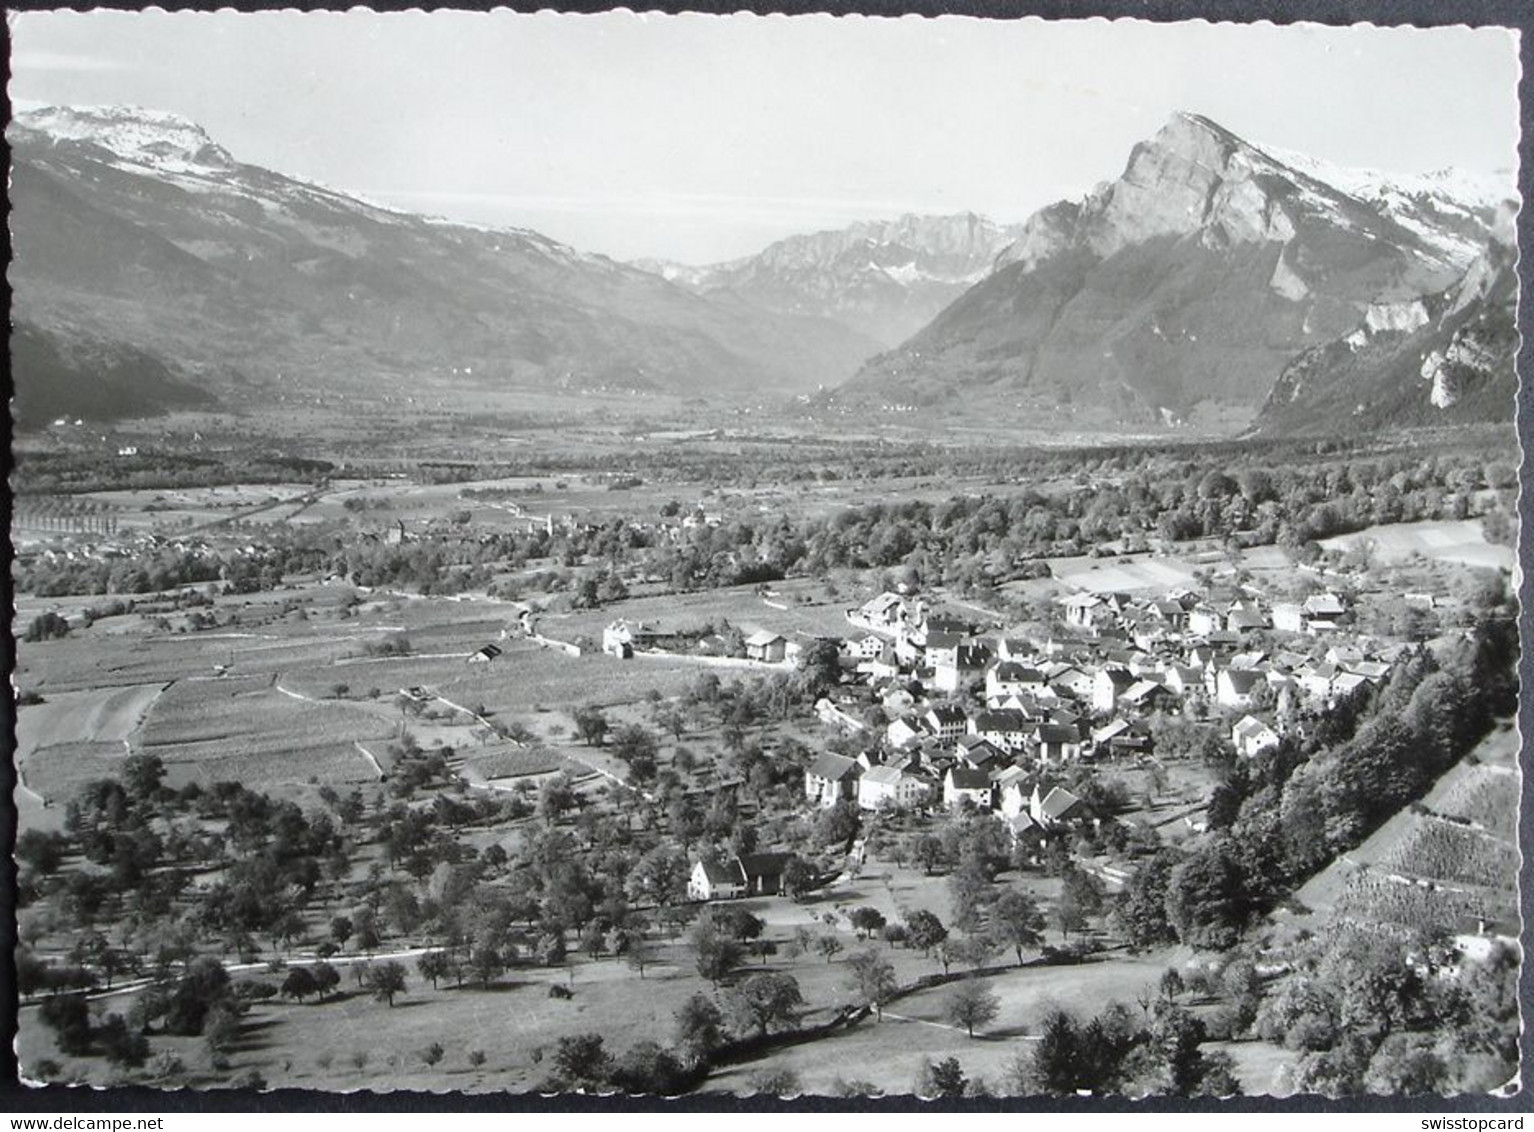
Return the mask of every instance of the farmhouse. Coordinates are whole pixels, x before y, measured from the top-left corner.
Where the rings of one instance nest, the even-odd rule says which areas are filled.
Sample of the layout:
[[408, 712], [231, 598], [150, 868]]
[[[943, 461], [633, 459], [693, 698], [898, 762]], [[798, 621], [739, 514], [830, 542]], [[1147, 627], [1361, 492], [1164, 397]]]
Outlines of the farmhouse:
[[896, 593], [885, 592], [858, 608], [846, 610], [845, 615], [850, 624], [875, 632], [893, 635], [906, 619], [906, 600]]
[[745, 650], [747, 659], [765, 663], [780, 663], [785, 659], [788, 642], [782, 635], [765, 630], [759, 630], [745, 639]]
[[703, 857], [695, 862], [688, 884], [688, 895], [691, 900], [706, 901], [762, 895], [776, 895], [781, 889], [782, 875], [792, 854], [784, 852], [741, 854], [723, 864]]
[[487, 644], [474, 652], [468, 657], [468, 662], [472, 664], [479, 663], [488, 663], [502, 655], [502, 650], [494, 644]]
[[1268, 724], [1252, 715], [1248, 714], [1242, 717], [1232, 728], [1232, 741], [1238, 753], [1245, 757], [1253, 757], [1263, 751], [1277, 747], [1280, 742], [1280, 737]]
[[860, 809], [875, 810], [885, 806], [904, 808], [921, 805], [933, 787], [932, 781], [895, 765], [882, 765], [867, 770], [857, 782], [857, 796]]
[[1019, 709], [994, 709], [977, 713], [968, 723], [971, 734], [1007, 751], [1016, 752], [1023, 750], [1032, 729], [1028, 717]]
[[855, 798], [857, 778], [862, 769], [854, 759], [825, 751], [805, 770], [805, 795], [807, 800], [815, 805], [826, 808], [832, 807], [841, 800]]
[[736, 861], [727, 865], [708, 859], [700, 859], [694, 865], [688, 884], [687, 892], [689, 899], [696, 901], [706, 901], [737, 898], [745, 894], [745, 878]]
[[978, 809], [990, 810], [992, 787], [990, 776], [984, 771], [957, 765], [949, 769], [944, 780], [943, 802], [951, 809], [960, 807], [967, 802]]
[[1126, 668], [1104, 668], [1099, 670], [1093, 680], [1091, 695], [1093, 708], [1097, 711], [1105, 713], [1112, 712], [1117, 705], [1119, 698], [1136, 682], [1131, 674]]
[[1046, 765], [1062, 765], [1079, 759], [1082, 752], [1082, 742], [1079, 730], [1074, 726], [1052, 723], [1040, 725], [1036, 733], [1037, 755], [1040, 762]]
[[1062, 787], [1054, 786], [1042, 798], [1039, 786], [1035, 786], [1030, 799], [1029, 816], [1039, 825], [1046, 828], [1064, 824], [1084, 816], [1084, 806], [1080, 798]]
[[1264, 674], [1259, 671], [1228, 668], [1220, 670], [1216, 678], [1216, 702], [1223, 708], [1250, 708], [1253, 704], [1257, 688], [1264, 683]]
[[933, 707], [922, 718], [922, 723], [930, 734], [945, 743], [955, 741], [968, 730], [969, 722], [967, 714], [962, 707], [950, 704], [944, 704]]

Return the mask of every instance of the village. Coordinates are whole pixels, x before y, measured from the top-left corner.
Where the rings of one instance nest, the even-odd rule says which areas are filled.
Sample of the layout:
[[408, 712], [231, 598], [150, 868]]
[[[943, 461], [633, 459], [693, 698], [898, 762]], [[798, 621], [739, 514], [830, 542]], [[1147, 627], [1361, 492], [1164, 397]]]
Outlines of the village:
[[[1192, 721], [1233, 759], [1251, 759], [1278, 746], [1286, 733], [1368, 687], [1379, 687], [1410, 643], [1377, 641], [1352, 632], [1350, 610], [1338, 595], [1324, 591], [1294, 603], [1267, 603], [1229, 584], [1156, 598], [1082, 592], [1062, 599], [1060, 628], [1043, 644], [988, 632], [957, 617], [934, 612], [920, 595], [885, 592], [845, 613], [853, 634], [837, 643], [847, 681], [814, 704], [818, 719], [861, 749], [855, 756], [824, 750], [803, 773], [806, 804], [826, 808], [846, 803], [874, 813], [951, 811], [995, 815], [1013, 842], [1032, 848], [1034, 861], [1046, 838], [1107, 819], [1064, 784], [1065, 777], [1154, 766], [1164, 782], [1167, 766], [1157, 755], [1157, 738], [1169, 725]], [[688, 895], [701, 901], [777, 891], [776, 869], [788, 853], [695, 863]], [[619, 620], [604, 633], [604, 651], [625, 658], [675, 645], [677, 638]], [[744, 666], [792, 666], [804, 645], [767, 629], [746, 636]], [[1180, 819], [1195, 834], [1207, 828], [1197, 804]], [[1110, 867], [1102, 876], [1118, 889], [1129, 874]]]

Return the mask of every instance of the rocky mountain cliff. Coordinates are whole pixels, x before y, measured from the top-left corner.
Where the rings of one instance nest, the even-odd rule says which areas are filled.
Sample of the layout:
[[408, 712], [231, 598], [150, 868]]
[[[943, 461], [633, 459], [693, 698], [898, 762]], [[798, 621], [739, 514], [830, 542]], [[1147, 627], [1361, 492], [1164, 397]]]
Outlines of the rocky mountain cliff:
[[1345, 336], [1303, 352], [1284, 369], [1257, 419], [1260, 432], [1298, 434], [1512, 419], [1518, 386], [1515, 365], [1518, 350], [1516, 248], [1509, 242], [1493, 240], [1454, 286], [1438, 294], [1404, 302], [1371, 306], [1358, 326]]
[[842, 379], [878, 347], [831, 320], [769, 312], [727, 297], [712, 300], [601, 256], [585, 255], [534, 232], [451, 223], [395, 211], [331, 189], [236, 161], [195, 124], [175, 116], [133, 108], [53, 108], [19, 112], [7, 134], [12, 146], [13, 316], [44, 348], [14, 355], [19, 391], [68, 369], [77, 398], [31, 398], [63, 414], [93, 414], [122, 399], [90, 397], [97, 366], [69, 362], [111, 353], [128, 360], [116, 372], [156, 373], [142, 388], [144, 411], [191, 396], [263, 396], [273, 388], [343, 392], [350, 388], [497, 385], [658, 391], [756, 400], [788, 395]]
[[635, 263], [704, 296], [731, 296], [769, 311], [834, 319], [889, 348], [920, 330], [955, 298], [990, 273], [996, 256], [1018, 237], [1020, 229], [1000, 226], [972, 212], [946, 216], [905, 215], [890, 221], [857, 223], [842, 229], [795, 236], [774, 243], [757, 255], [699, 268], [653, 260]]
[[1008, 414], [1037, 423], [1119, 430], [1185, 424], [1226, 431], [1250, 422], [1288, 363], [1303, 351], [1352, 332], [1371, 309], [1442, 292], [1461, 277], [1491, 230], [1498, 198], [1514, 190], [1466, 193], [1450, 178], [1422, 178], [1411, 184], [1359, 173], [1335, 185], [1317, 163], [1279, 158], [1198, 115], [1177, 114], [1153, 138], [1134, 147], [1123, 174], [1077, 202], [1062, 202], [1037, 212], [998, 259], [997, 269], [901, 346], [871, 360], [854, 380], [821, 401], [829, 406]]

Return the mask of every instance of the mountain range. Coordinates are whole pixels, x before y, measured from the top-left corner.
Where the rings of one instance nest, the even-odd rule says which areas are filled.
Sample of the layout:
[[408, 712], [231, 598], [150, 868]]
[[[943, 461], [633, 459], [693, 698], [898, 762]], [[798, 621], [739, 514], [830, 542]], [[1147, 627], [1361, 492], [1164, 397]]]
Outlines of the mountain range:
[[1078, 201], [1059, 202], [1033, 215], [990, 273], [905, 343], [870, 360], [855, 378], [823, 399], [828, 406], [963, 412], [1119, 430], [1188, 423], [1239, 428], [1251, 422], [1289, 363], [1304, 351], [1352, 333], [1370, 309], [1441, 293], [1455, 284], [1485, 248], [1503, 202], [1499, 188], [1444, 175], [1399, 182], [1377, 175], [1332, 173], [1313, 161], [1287, 162], [1198, 115], [1177, 114], [1153, 138], [1134, 147], [1123, 173]]
[[918, 332], [952, 301], [990, 273], [997, 256], [1017, 239], [1022, 229], [998, 225], [986, 218], [969, 212], [944, 216], [905, 215], [890, 221], [856, 223], [845, 228], [786, 238], [751, 256], [716, 265], [693, 267], [651, 259], [635, 263], [705, 296], [732, 296], [749, 304], [785, 314], [806, 315], [837, 320], [889, 349]]
[[623, 264], [522, 229], [489, 228], [415, 215], [237, 160], [192, 121], [139, 107], [54, 107], [21, 111], [11, 123], [15, 414], [23, 428], [65, 415], [115, 416], [188, 406], [364, 392], [520, 388], [668, 393], [741, 405], [805, 400], [811, 414], [903, 412], [1095, 431], [1301, 432], [1512, 417], [1515, 277], [1508, 235], [1514, 181], [1444, 172], [1405, 177], [1346, 170], [1243, 140], [1205, 117], [1181, 113], [1132, 151], [1120, 177], [1008, 228], [978, 215], [908, 216], [782, 239], [752, 257], [699, 268], [658, 261]]
[[782, 397], [845, 377], [878, 345], [828, 318], [771, 312], [727, 297], [709, 299], [606, 257], [584, 254], [532, 231], [484, 228], [403, 213], [299, 179], [236, 161], [195, 124], [177, 116], [128, 107], [54, 107], [20, 112], [7, 132], [12, 151], [13, 317], [27, 342], [45, 347], [16, 359], [48, 358], [50, 380], [70, 374], [47, 395], [26, 365], [18, 369], [17, 418], [24, 426], [52, 413], [100, 413], [117, 402], [89, 395], [109, 380], [94, 364], [71, 367], [71, 360], [116, 356], [116, 371], [155, 369], [163, 380], [144, 383], [142, 410], [180, 402], [185, 386], [217, 398], [266, 395], [274, 389], [320, 391], [484, 384], [581, 389], [654, 390], [693, 396]]

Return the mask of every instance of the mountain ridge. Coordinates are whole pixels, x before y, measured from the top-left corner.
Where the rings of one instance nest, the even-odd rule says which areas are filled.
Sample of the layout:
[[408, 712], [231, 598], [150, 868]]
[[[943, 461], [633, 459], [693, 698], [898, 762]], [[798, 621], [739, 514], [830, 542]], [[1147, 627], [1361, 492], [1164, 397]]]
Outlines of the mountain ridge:
[[997, 258], [997, 269], [900, 346], [870, 360], [851, 381], [821, 398], [819, 405], [843, 411], [915, 408], [960, 413], [1009, 412], [1032, 420], [1124, 429], [1193, 424], [1238, 429], [1251, 422], [1286, 364], [1301, 352], [1351, 331], [1370, 304], [1413, 299], [1448, 287], [1460, 276], [1494, 220], [1485, 204], [1465, 206], [1398, 193], [1414, 210], [1389, 199], [1364, 199], [1293, 167], [1201, 115], [1178, 112], [1155, 135], [1133, 147], [1120, 177], [1100, 184], [1081, 199], [1048, 205], [1026, 220], [1017, 240]]
[[61, 340], [111, 342], [163, 361], [178, 378], [214, 381], [231, 368], [246, 373], [254, 388], [280, 380], [323, 391], [339, 386], [406, 385], [473, 375], [476, 382], [587, 390], [653, 391], [747, 401], [789, 396], [842, 378], [877, 346], [830, 320], [762, 311], [733, 300], [708, 300], [608, 258], [578, 251], [530, 230], [467, 225], [387, 208], [335, 189], [236, 161], [193, 122], [171, 115], [128, 108], [47, 108], [18, 113], [7, 132], [12, 149], [14, 258], [10, 271], [16, 316]]
[[634, 262], [704, 296], [728, 295], [778, 313], [804, 314], [834, 319], [887, 347], [896, 345], [926, 324], [959, 295], [989, 274], [999, 253], [1012, 242], [1019, 230], [968, 211], [951, 214], [908, 214], [786, 237], [749, 256], [697, 267], [653, 259]]

